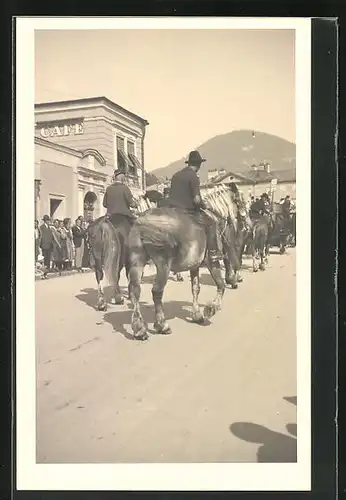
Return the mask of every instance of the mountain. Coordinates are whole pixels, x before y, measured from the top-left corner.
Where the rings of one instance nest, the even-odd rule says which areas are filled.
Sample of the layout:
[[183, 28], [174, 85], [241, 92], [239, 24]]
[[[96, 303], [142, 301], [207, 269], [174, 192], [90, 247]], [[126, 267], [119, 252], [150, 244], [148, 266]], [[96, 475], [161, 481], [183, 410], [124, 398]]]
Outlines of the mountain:
[[[196, 148], [207, 161], [203, 163], [200, 172], [200, 177], [202, 182], [207, 181], [208, 170], [215, 169], [224, 169], [228, 172], [241, 173], [245, 174], [252, 165], [265, 161], [270, 163], [272, 171], [278, 171], [291, 169], [295, 171], [296, 148], [295, 144], [273, 135], [245, 130], [240, 130], [216, 136], [210, 139]], [[171, 178], [174, 173], [184, 167], [186, 158], [182, 158], [164, 167], [150, 172], [158, 177], [166, 177]]]

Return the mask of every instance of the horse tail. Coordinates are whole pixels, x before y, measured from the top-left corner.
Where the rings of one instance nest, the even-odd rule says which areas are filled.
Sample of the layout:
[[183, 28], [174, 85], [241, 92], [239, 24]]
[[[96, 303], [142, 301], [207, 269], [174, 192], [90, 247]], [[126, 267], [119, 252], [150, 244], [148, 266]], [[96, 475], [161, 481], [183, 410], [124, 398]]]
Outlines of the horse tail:
[[255, 235], [254, 240], [255, 250], [260, 250], [258, 251], [263, 252], [265, 247], [267, 238], [268, 236], [268, 232], [263, 224], [259, 224], [256, 228], [255, 231]]
[[111, 286], [116, 285], [119, 279], [120, 271], [121, 244], [117, 232], [112, 224], [104, 219], [104, 217], [96, 221], [88, 230], [88, 234], [92, 253], [95, 263], [95, 271], [100, 274], [100, 278], [102, 279], [104, 274], [107, 283]]
[[118, 233], [112, 224], [106, 221], [101, 227], [101, 239], [102, 243], [101, 262], [102, 268], [105, 274], [106, 282], [110, 287], [118, 284], [121, 268], [120, 270], [121, 252], [122, 252], [120, 239]]

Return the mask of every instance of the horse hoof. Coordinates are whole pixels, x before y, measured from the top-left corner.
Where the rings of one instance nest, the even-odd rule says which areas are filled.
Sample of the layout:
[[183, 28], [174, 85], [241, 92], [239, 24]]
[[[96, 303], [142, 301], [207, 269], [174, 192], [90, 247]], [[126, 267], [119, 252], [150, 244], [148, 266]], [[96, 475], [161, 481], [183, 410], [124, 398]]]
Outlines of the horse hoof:
[[183, 282], [184, 280], [184, 278], [180, 276], [181, 277], [177, 277], [177, 282]]
[[261, 264], [260, 264], [259, 268], [262, 272], [263, 271], [265, 270], [265, 266]]
[[143, 319], [139, 317], [134, 317], [132, 321], [132, 329], [134, 336], [135, 340], [146, 340], [148, 339], [147, 326]]
[[200, 312], [198, 313], [193, 314], [192, 318], [192, 322], [196, 324], [203, 325], [205, 323], [205, 319], [203, 315]]
[[107, 304], [103, 303], [104, 304], [98, 304], [97, 308], [98, 308], [99, 311], [106, 311], [107, 309]]
[[149, 338], [148, 334], [146, 330], [144, 330], [134, 333], [134, 338], [135, 340], [144, 341], [148, 340]]
[[257, 268], [253, 268], [253, 272], [255, 273], [258, 272], [258, 268], [256, 267]]
[[238, 284], [236, 283], [232, 283], [231, 286], [232, 289], [237, 289], [238, 288]]
[[172, 333], [171, 327], [166, 323], [164, 324], [154, 323], [154, 327], [156, 334], [168, 335]]
[[114, 305], [123, 305], [124, 303], [124, 297], [116, 297], [111, 299], [111, 304]]
[[212, 304], [207, 304], [204, 308], [204, 314], [203, 314], [205, 318], [210, 318], [216, 314], [216, 309], [217, 311], [215, 304], [211, 303]]
[[239, 276], [237, 279], [238, 284], [239, 283], [242, 283], [243, 282], [243, 278]]

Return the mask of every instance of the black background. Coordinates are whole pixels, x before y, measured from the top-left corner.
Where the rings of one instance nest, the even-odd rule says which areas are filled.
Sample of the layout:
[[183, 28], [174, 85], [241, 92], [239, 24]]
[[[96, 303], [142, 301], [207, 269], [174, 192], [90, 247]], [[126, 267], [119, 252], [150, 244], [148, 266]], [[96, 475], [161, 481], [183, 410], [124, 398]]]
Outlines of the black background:
[[[148, 499], [157, 498], [199, 497], [264, 498], [308, 498], [323, 500], [335, 498], [337, 491], [342, 499], [346, 490], [346, 473], [345, 452], [343, 447], [336, 448], [336, 420], [338, 416], [340, 436], [344, 434], [346, 419], [344, 396], [340, 391], [338, 415], [336, 411], [337, 361], [336, 325], [339, 320], [339, 387], [344, 387], [346, 372], [342, 354], [345, 350], [345, 298], [339, 289], [339, 319], [336, 313], [336, 257], [344, 254], [344, 240], [341, 229], [346, 227], [342, 195], [345, 190], [346, 151], [344, 140], [342, 144], [345, 114], [339, 113], [339, 148], [337, 152], [339, 165], [339, 225], [340, 243], [337, 255], [336, 243], [337, 207], [337, 170], [335, 165], [336, 95], [337, 28], [334, 21], [313, 20], [312, 115], [312, 226], [312, 376], [313, 434], [312, 461], [313, 473], [312, 492], [229, 493], [113, 492], [15, 492], [15, 498], [32, 500], [45, 499], [106, 499], [127, 497]], [[338, 16], [341, 12], [341, 3], [313, 3], [313, 9], [299, 3], [272, 3], [255, 1], [221, 2], [180, 1], [110, 2], [85, 3], [62, 0], [49, 4], [41, 1], [16, 1], [1, 4], [1, 45], [2, 65], [0, 75], [1, 86], [0, 135], [1, 144], [0, 155], [0, 203], [2, 219], [0, 246], [0, 341], [1, 432], [0, 445], [0, 500], [10, 499], [14, 476], [11, 471], [11, 402], [12, 350], [15, 339], [15, 327], [11, 313], [12, 295], [12, 279], [11, 258], [15, 249], [11, 231], [14, 227], [15, 171], [11, 169], [12, 63], [12, 33], [11, 16], [18, 15], [78, 16], [83, 15], [165, 15], [252, 16]], [[339, 66], [341, 75], [345, 75], [345, 37], [343, 33], [343, 20], [341, 17]], [[339, 110], [345, 109], [340, 79]], [[26, 217], [31, 225], [33, 217], [17, 213], [16, 217]], [[343, 273], [339, 269], [339, 288]], [[337, 453], [339, 453], [338, 475], [337, 470]]]

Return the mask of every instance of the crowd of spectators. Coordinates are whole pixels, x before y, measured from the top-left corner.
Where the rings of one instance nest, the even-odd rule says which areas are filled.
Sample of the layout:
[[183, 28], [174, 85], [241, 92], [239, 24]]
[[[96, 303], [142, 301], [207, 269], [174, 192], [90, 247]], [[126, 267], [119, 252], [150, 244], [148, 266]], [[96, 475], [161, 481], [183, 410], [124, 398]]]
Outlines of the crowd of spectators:
[[81, 274], [84, 270], [92, 267], [90, 248], [88, 241], [87, 231], [89, 223], [80, 215], [72, 225], [70, 217], [62, 220], [56, 219], [51, 219], [48, 215], [44, 215], [41, 225], [36, 219], [34, 226], [35, 238], [35, 267], [38, 272], [42, 274], [43, 278], [47, 278], [48, 274], [53, 272], [60, 275], [66, 271], [70, 271], [74, 269]]

